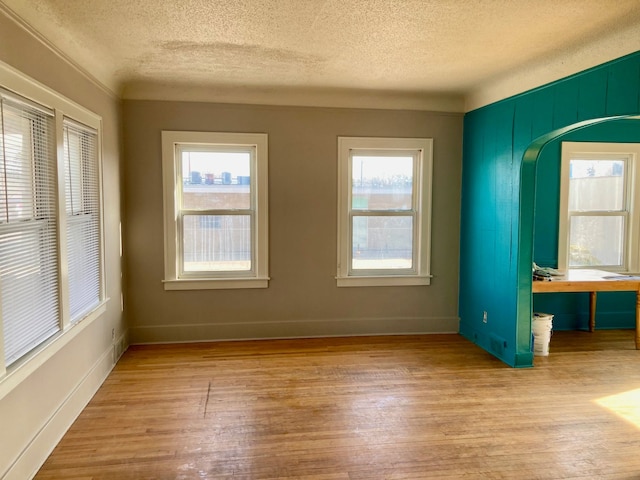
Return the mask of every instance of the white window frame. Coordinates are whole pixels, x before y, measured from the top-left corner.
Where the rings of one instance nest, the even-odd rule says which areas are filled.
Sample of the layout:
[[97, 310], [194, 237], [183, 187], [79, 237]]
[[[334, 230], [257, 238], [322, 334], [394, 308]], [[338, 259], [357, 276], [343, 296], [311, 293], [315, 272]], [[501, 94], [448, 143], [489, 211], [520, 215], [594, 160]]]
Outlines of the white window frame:
[[[425, 138], [348, 137], [338, 137], [338, 175], [337, 276], [337, 287], [394, 286], [429, 285], [431, 281], [430, 264], [432, 174], [433, 162], [433, 139]], [[414, 155], [413, 206], [414, 229], [413, 248], [413, 267], [410, 271], [403, 269], [356, 271], [351, 270], [352, 258], [352, 158], [354, 154], [372, 154], [381, 155], [385, 153]]]
[[[60, 330], [55, 334], [7, 367], [4, 358], [4, 339], [2, 331], [2, 306], [0, 303], [0, 400], [81, 333], [85, 329], [104, 314], [109, 299], [106, 295], [106, 287], [104, 263], [104, 236], [102, 172], [102, 121], [101, 117], [25, 75], [7, 64], [0, 62], [0, 87], [26, 100], [54, 111], [56, 160], [57, 164], [57, 227], [58, 255], [59, 314]], [[63, 118], [72, 119], [97, 131], [98, 175], [100, 214], [99, 238], [100, 272], [100, 301], [95, 307], [78, 318], [72, 320], [70, 315], [66, 248], [67, 216], [65, 205], [64, 151], [63, 144]]]
[[[565, 271], [569, 268], [593, 268], [626, 273], [640, 271], [640, 200], [638, 166], [640, 159], [640, 143], [575, 142], [561, 142], [561, 170], [558, 241], [558, 270]], [[570, 161], [575, 158], [601, 160], [624, 160], [626, 165], [625, 176], [625, 201], [626, 209], [623, 213], [612, 212], [612, 214], [625, 217], [625, 229], [623, 254], [624, 258], [623, 265], [619, 267], [613, 266], [597, 266], [569, 267], [570, 232], [569, 189]], [[605, 214], [608, 212], [598, 212], [598, 214]]]
[[[164, 227], [165, 277], [163, 282], [165, 290], [235, 289], [240, 288], [268, 288], [268, 270], [268, 134], [258, 133], [194, 132], [184, 131], [162, 131], [162, 140], [164, 204]], [[252, 270], [245, 272], [229, 272], [201, 274], [181, 274], [182, 246], [180, 240], [180, 194], [182, 187], [182, 173], [180, 169], [180, 159], [177, 153], [181, 145], [206, 148], [208, 147], [226, 149], [234, 147], [250, 147], [254, 149], [253, 168], [250, 180], [253, 198], [254, 231], [252, 237]]]

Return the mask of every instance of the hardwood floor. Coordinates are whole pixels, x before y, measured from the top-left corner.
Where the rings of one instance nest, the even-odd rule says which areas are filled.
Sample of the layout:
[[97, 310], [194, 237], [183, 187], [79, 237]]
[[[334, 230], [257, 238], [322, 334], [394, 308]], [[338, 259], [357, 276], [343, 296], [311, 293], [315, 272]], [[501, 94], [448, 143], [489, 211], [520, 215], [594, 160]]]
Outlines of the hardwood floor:
[[534, 369], [512, 369], [457, 335], [313, 339], [131, 347], [41, 469], [36, 479], [313, 479], [318, 480], [411, 479], [640, 479], [640, 351], [634, 350], [634, 331], [630, 331], [554, 332], [549, 357], [536, 357]]

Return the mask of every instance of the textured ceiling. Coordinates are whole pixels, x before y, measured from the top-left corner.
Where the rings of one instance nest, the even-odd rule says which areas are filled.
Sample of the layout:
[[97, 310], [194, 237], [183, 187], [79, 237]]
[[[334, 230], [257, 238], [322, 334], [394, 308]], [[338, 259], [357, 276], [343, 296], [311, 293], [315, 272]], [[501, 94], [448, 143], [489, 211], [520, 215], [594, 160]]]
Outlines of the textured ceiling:
[[[555, 59], [561, 76], [640, 49], [640, 0], [0, 0], [18, 17], [67, 57], [120, 96], [138, 97], [162, 92], [162, 88], [217, 92], [222, 96], [236, 92], [259, 92], [312, 98], [319, 93], [346, 92], [356, 95], [459, 98], [514, 73], [526, 76], [527, 68], [540, 69], [541, 59]], [[587, 46], [611, 38], [605, 52]]]

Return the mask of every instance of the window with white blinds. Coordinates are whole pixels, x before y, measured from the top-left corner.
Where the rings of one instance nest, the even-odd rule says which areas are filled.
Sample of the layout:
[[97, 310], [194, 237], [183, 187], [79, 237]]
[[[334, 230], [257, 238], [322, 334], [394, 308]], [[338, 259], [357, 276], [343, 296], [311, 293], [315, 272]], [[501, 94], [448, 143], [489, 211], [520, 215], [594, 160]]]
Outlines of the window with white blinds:
[[[13, 365], [22, 365], [31, 358], [30, 353], [54, 336], [63, 334], [81, 320], [97, 317], [104, 309], [104, 275], [102, 267], [102, 254], [99, 117], [44, 89], [28, 90], [35, 95], [26, 98], [0, 84], [0, 382]], [[10, 78], [0, 67], [0, 79]]]
[[12, 96], [0, 92], [0, 311], [2, 315], [1, 331], [3, 339], [4, 363], [5, 368], [61, 329], [59, 301], [59, 278], [56, 199], [57, 193], [57, 169], [55, 149], [53, 112]]
[[66, 118], [63, 124], [65, 190], [65, 203], [67, 227], [67, 251], [70, 318], [71, 322], [76, 321], [100, 303], [101, 279], [100, 265], [100, 200], [98, 158], [98, 136], [96, 131]]

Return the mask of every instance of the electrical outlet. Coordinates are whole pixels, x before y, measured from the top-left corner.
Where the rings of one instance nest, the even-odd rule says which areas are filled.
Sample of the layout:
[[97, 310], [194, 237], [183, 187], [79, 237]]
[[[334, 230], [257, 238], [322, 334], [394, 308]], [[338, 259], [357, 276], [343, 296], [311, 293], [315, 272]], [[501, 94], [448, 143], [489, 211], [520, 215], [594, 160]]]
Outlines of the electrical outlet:
[[487, 323], [488, 319], [488, 316], [487, 311], [483, 311], [483, 323]]
[[111, 337], [112, 341], [115, 341], [115, 328], [112, 328]]

